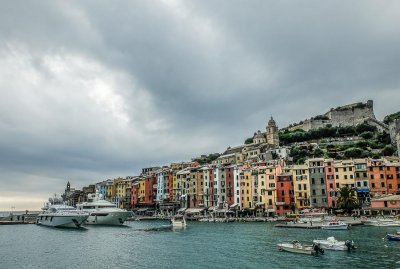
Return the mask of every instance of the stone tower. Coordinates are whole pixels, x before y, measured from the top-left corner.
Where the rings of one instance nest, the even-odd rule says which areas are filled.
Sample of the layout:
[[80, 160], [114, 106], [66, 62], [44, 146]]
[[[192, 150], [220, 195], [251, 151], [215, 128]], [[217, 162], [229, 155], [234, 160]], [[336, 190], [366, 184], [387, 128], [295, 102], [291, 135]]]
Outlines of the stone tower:
[[271, 119], [268, 122], [268, 126], [266, 127], [266, 131], [267, 143], [275, 146], [279, 146], [279, 139], [278, 132], [278, 128], [275, 121], [271, 115]]

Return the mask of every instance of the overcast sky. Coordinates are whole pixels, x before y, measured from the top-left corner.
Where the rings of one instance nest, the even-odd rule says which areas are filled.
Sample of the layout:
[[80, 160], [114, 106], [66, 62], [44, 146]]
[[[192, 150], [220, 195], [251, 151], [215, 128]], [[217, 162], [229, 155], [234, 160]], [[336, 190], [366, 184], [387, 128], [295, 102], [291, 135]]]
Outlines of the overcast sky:
[[381, 120], [386, 115], [400, 110], [400, 1], [150, 1], [15, 1], [0, 1], [0, 210], [38, 209], [51, 194], [62, 192], [68, 180], [77, 188], [109, 178], [138, 174], [142, 167], [166, 164], [176, 161], [186, 161], [201, 154], [223, 151], [228, 146], [239, 145], [255, 131], [263, 129], [272, 114], [280, 127], [328, 111], [331, 107], [373, 99], [377, 118]]

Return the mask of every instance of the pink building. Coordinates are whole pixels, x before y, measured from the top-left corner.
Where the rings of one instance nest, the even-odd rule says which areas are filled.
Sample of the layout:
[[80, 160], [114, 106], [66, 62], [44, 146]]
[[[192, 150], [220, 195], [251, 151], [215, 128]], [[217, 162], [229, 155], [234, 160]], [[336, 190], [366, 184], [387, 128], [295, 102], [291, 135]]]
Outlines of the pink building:
[[399, 214], [400, 212], [400, 195], [387, 195], [389, 196], [378, 197], [380, 198], [371, 199], [371, 211], [380, 213], [381, 214]]

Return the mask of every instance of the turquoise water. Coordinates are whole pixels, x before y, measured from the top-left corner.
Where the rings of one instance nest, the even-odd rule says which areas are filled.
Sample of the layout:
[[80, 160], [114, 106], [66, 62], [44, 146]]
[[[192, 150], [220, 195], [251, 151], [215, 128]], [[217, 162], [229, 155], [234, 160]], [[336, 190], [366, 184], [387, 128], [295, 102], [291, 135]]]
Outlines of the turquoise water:
[[[209, 223], [189, 222], [187, 229], [174, 231], [164, 226], [169, 223], [165, 221], [140, 221], [128, 223], [126, 227], [90, 227], [86, 229], [63, 229], [51, 228], [34, 225], [24, 225], [0, 226], [0, 268], [312, 268], [400, 268], [400, 242], [389, 242], [382, 239], [387, 232], [393, 232], [396, 228], [356, 226], [347, 231], [331, 231], [275, 228], [273, 223]], [[332, 235], [341, 240], [353, 239], [358, 247], [355, 252], [339, 251], [325, 251], [325, 255], [317, 257], [277, 251], [278, 240], [293, 239], [309, 242], [317, 238], [325, 238]]]

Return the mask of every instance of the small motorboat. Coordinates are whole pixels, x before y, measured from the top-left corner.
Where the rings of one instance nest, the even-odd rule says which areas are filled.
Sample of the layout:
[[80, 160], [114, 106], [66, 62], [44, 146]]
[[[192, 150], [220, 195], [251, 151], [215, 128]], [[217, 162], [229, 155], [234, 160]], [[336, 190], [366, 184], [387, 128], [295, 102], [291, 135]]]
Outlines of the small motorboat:
[[356, 249], [352, 240], [340, 241], [337, 240], [333, 237], [329, 237], [326, 239], [319, 239], [313, 240], [313, 243], [318, 244], [322, 247], [321, 248], [329, 250], [351, 250]]
[[187, 226], [185, 217], [182, 215], [175, 215], [171, 220], [171, 224], [172, 228], [185, 228]]
[[397, 234], [387, 234], [386, 237], [389, 241], [400, 241], [400, 232], [399, 231], [395, 233]]
[[321, 227], [322, 229], [329, 230], [344, 230], [348, 229], [348, 224], [345, 223], [340, 221], [334, 220], [327, 223], [322, 224]]
[[282, 242], [278, 244], [278, 248], [280, 251], [284, 251], [301, 254], [311, 255], [315, 255], [324, 254], [324, 250], [321, 248], [319, 244], [308, 245], [304, 245], [299, 242], [300, 241], [294, 240], [296, 241], [292, 241]]

